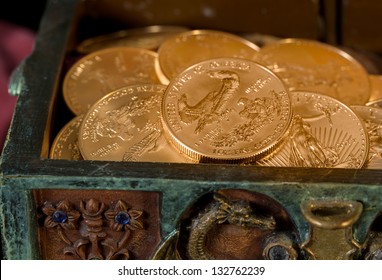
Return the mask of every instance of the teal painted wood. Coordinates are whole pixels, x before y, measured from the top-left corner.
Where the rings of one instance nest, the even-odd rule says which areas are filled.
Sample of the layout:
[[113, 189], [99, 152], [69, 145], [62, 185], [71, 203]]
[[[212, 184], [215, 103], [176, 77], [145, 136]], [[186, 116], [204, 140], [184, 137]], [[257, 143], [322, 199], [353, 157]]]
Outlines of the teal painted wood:
[[2, 229], [2, 247], [4, 259], [21, 260], [36, 259], [40, 259], [40, 255], [39, 250], [37, 234], [37, 223], [35, 207], [31, 199], [30, 191], [26, 190], [22, 191], [13, 189], [3, 185], [0, 190], [1, 207], [0, 218]]
[[[192, 206], [193, 202], [206, 193], [222, 189], [242, 189], [267, 195], [281, 204], [286, 210], [295, 224], [301, 241], [305, 241], [308, 237], [309, 231], [309, 226], [301, 214], [300, 205], [303, 200], [331, 200], [335, 199], [342, 200], [356, 200], [362, 202], [364, 210], [358, 222], [354, 227], [354, 239], [363, 244], [371, 224], [382, 208], [382, 194], [380, 185], [360, 185], [317, 183], [265, 182], [221, 181], [209, 181], [169, 179], [158, 178], [154, 179], [147, 179], [104, 177], [36, 176], [32, 177], [5, 178], [8, 187], [2, 189], [2, 218], [6, 220], [13, 219], [13, 222], [7, 222], [4, 238], [4, 245], [6, 256], [11, 258], [26, 257], [39, 257], [36, 251], [37, 245], [31, 246], [30, 243], [36, 242], [36, 235], [29, 232], [28, 227], [32, 232], [36, 232], [36, 217], [26, 215], [27, 211], [35, 214], [37, 206], [33, 204], [30, 209], [11, 206], [18, 205], [29, 205], [29, 191], [33, 189], [63, 189], [68, 190], [72, 189], [95, 190], [126, 190], [153, 191], [162, 193], [161, 225], [162, 237], [165, 238], [178, 227], [178, 223], [182, 213]], [[14, 217], [18, 217], [16, 222]], [[18, 253], [11, 252], [17, 250]]]

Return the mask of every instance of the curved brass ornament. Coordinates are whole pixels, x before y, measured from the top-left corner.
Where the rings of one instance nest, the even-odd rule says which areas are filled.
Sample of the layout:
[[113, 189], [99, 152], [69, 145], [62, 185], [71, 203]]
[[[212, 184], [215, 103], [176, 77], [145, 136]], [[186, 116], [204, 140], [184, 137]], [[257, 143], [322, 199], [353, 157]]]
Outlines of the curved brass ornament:
[[227, 223], [247, 228], [252, 227], [257, 227], [263, 230], [274, 230], [276, 227], [276, 223], [274, 217], [265, 217], [257, 215], [254, 213], [248, 201], [240, 200], [232, 200], [218, 193], [214, 193], [214, 199], [215, 201], [210, 204], [206, 212], [202, 213], [198, 218], [194, 220], [191, 226], [189, 240], [187, 250], [190, 259], [203, 260], [215, 259], [206, 249], [206, 242], [209, 231], [215, 226], [220, 224]]
[[177, 230], [173, 232], [172, 232], [157, 249], [152, 258], [154, 260], [180, 260], [182, 259], [178, 251], [177, 250], [177, 245], [179, 237], [179, 231]]
[[360, 246], [352, 237], [352, 226], [359, 218], [362, 212], [363, 208], [361, 203], [356, 201], [320, 200], [322, 201], [306, 201], [301, 204], [301, 209], [302, 213], [311, 226], [309, 239], [302, 245], [302, 249], [306, 250], [312, 259], [330, 260], [351, 259], [359, 251]]

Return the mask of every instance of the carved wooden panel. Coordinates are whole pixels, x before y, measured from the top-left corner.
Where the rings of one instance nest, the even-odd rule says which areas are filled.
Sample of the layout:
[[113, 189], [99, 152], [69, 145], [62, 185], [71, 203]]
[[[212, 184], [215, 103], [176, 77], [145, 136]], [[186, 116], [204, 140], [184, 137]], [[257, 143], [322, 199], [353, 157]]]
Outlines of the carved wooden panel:
[[52, 259], [56, 260], [67, 259], [149, 259], [154, 250], [160, 242], [160, 194], [155, 192], [103, 190], [34, 190], [34, 196], [38, 212], [39, 240], [42, 259]]

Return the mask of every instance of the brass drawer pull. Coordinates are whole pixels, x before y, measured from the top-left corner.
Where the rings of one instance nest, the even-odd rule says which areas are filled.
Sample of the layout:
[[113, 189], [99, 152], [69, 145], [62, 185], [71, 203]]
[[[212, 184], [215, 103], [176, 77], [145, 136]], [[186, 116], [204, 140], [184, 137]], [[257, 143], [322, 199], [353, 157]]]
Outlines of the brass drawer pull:
[[360, 248], [360, 247], [352, 237], [352, 226], [359, 218], [363, 209], [362, 203], [355, 201], [321, 200], [317, 201], [306, 201], [301, 204], [301, 209], [302, 213], [311, 226], [309, 238], [302, 246], [313, 259], [351, 259]]

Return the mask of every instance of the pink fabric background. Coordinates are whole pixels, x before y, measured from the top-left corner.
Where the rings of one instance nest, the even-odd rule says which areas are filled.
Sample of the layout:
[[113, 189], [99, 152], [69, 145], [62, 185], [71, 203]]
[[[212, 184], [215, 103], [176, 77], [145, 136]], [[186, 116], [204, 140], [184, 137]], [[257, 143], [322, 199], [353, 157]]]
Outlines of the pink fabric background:
[[8, 92], [8, 88], [9, 78], [12, 72], [15, 68], [26, 56], [30, 54], [33, 48], [35, 37], [34, 32], [26, 28], [0, 20], [0, 155], [2, 150], [6, 135], [9, 127], [16, 101], [16, 97], [11, 96]]

